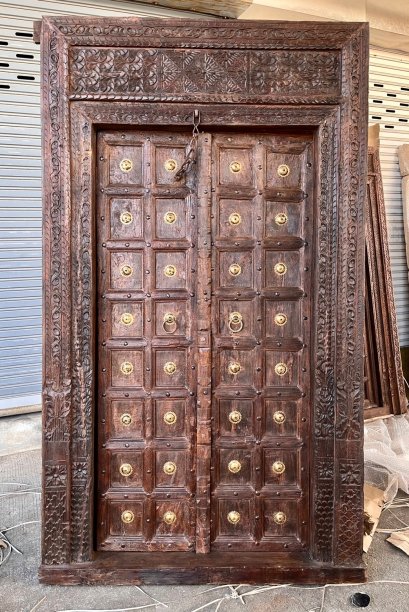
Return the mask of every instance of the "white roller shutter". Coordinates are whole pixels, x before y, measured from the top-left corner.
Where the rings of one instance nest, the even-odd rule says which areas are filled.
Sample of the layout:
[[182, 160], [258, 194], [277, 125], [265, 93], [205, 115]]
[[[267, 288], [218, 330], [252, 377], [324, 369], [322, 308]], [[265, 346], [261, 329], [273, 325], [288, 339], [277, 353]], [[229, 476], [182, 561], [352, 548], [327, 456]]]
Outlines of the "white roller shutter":
[[401, 346], [409, 346], [409, 296], [408, 267], [406, 259], [400, 172], [398, 162], [397, 147], [409, 140], [409, 55], [382, 50], [373, 48], [370, 54], [369, 95], [369, 123], [380, 123], [380, 154], [389, 238], [389, 243], [394, 291], [400, 342]]
[[0, 1], [0, 410], [40, 403], [41, 373], [41, 139], [40, 117], [39, 47], [33, 43], [32, 30], [34, 20], [41, 19], [42, 15], [72, 14], [83, 15], [130, 15], [164, 17], [199, 17], [195, 14], [117, 0], [85, 0], [79, 1], [57, 0], [28, 0], [22, 4], [14, 0]]

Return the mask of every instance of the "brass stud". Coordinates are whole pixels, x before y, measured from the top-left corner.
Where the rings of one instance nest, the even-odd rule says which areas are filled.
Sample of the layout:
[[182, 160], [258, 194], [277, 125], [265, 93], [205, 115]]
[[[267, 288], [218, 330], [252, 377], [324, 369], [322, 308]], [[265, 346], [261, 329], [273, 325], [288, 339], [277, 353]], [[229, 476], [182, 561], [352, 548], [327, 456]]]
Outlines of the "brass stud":
[[127, 211], [125, 211], [121, 213], [120, 218], [121, 223], [125, 225], [132, 223], [133, 219], [131, 212]]
[[165, 373], [169, 375], [173, 375], [176, 371], [177, 368], [175, 363], [173, 362], [166, 362], [164, 365], [163, 369]]
[[133, 512], [129, 510], [125, 510], [121, 515], [121, 519], [123, 523], [128, 524], [133, 522], [135, 517]]
[[164, 268], [164, 272], [165, 276], [169, 277], [173, 277], [176, 275], [177, 271], [176, 267], [173, 265], [168, 265]]
[[120, 163], [120, 167], [121, 171], [125, 172], [129, 172], [132, 170], [133, 164], [131, 160], [127, 159], [123, 159]]
[[286, 274], [287, 270], [287, 266], [282, 262], [279, 262], [274, 266], [274, 270], [277, 274], [282, 275]]
[[231, 460], [228, 464], [228, 469], [230, 472], [235, 474], [236, 473], [240, 472], [241, 468], [242, 467], [240, 462], [237, 460]]
[[172, 511], [167, 511], [163, 516], [163, 523], [164, 521], [167, 525], [171, 525], [175, 523], [177, 518], [175, 513]]
[[279, 326], [283, 326], [287, 323], [288, 319], [286, 315], [283, 313], [277, 313], [274, 318], [274, 320], [275, 324]]
[[286, 468], [285, 469], [285, 464], [281, 461], [278, 460], [273, 463], [272, 468], [273, 473], [279, 475], [283, 474]]
[[289, 166], [285, 164], [282, 164], [278, 166], [277, 171], [278, 175], [283, 178], [287, 177], [289, 175], [290, 171], [290, 170]]
[[167, 411], [164, 415], [163, 419], [166, 424], [171, 425], [175, 424], [177, 420], [177, 414], [172, 411]]
[[273, 519], [276, 524], [280, 525], [285, 523], [287, 519], [286, 515], [284, 512], [280, 511], [273, 513]]
[[133, 271], [132, 267], [129, 265], [125, 265], [121, 267], [120, 272], [122, 276], [128, 277], [132, 275]]
[[232, 226], [238, 225], [241, 223], [242, 219], [240, 214], [235, 212], [235, 213], [230, 214], [229, 218], [228, 220], [230, 225], [234, 225]]
[[229, 373], [233, 375], [237, 374], [240, 372], [241, 368], [240, 364], [237, 362], [231, 362], [230, 364], [229, 362], [228, 369]]
[[233, 410], [233, 411], [229, 413], [229, 421], [233, 424], [237, 424], [241, 422], [242, 418], [242, 416], [240, 412], [236, 410]]
[[288, 369], [287, 365], [281, 362], [277, 364], [276, 365], [274, 369], [275, 369], [275, 373], [279, 376], [283, 376], [288, 373]]
[[170, 172], [174, 172], [177, 168], [177, 164], [176, 160], [172, 159], [169, 159], [164, 162], [164, 167], [166, 171]]
[[227, 515], [227, 519], [229, 522], [230, 523], [234, 525], [238, 523], [240, 520], [240, 513], [236, 511], [230, 511]]
[[275, 411], [273, 415], [273, 419], [276, 424], [281, 424], [285, 422], [286, 418], [285, 413], [282, 411]]
[[240, 172], [242, 168], [242, 164], [238, 161], [235, 161], [231, 162], [229, 167], [231, 172], [235, 173], [239, 173]]
[[229, 266], [229, 274], [233, 276], [239, 276], [241, 273], [242, 269], [240, 265], [236, 263], [234, 263]]
[[130, 375], [133, 371], [133, 364], [127, 361], [126, 361], [122, 363], [120, 367], [121, 372], [125, 375]]
[[283, 212], [282, 213], [278, 213], [275, 217], [275, 223], [278, 225], [283, 225], [287, 223], [288, 219], [287, 215]]
[[177, 216], [175, 212], [171, 211], [167, 211], [164, 216], [164, 220], [166, 224], [172, 224], [176, 222]]
[[127, 463], [125, 463], [120, 466], [119, 470], [122, 476], [128, 477], [133, 473], [133, 469], [131, 464]]
[[164, 464], [163, 469], [164, 473], [168, 475], [171, 475], [175, 473], [177, 468], [176, 464], [173, 462], [169, 461]]
[[120, 320], [123, 325], [127, 325], [127, 326], [131, 325], [134, 321], [134, 317], [133, 316], [131, 313], [123, 313], [121, 316]]
[[132, 418], [130, 414], [128, 413], [123, 413], [120, 418], [122, 425], [127, 426], [129, 426], [132, 422]]

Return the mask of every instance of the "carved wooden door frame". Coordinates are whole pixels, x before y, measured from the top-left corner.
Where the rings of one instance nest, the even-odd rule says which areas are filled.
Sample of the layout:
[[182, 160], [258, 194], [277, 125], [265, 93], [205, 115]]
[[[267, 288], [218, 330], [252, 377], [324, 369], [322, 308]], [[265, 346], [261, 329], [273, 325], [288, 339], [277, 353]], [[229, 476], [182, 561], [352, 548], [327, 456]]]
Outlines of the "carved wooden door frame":
[[[363, 580], [362, 547], [362, 457], [364, 220], [366, 172], [368, 24], [336, 23], [238, 22], [58, 17], [44, 18], [41, 26], [44, 147], [44, 404], [44, 488], [41, 580], [50, 583], [109, 582], [159, 582], [282, 581], [317, 582]], [[93, 516], [95, 367], [95, 166], [94, 157], [96, 132], [100, 126], [190, 126], [193, 108], [200, 110], [203, 129], [237, 126], [271, 129], [295, 125], [314, 131], [318, 163], [315, 220], [317, 252], [315, 262], [315, 301], [312, 319], [315, 362], [312, 366], [312, 441], [311, 522], [313, 559], [251, 553], [238, 567], [234, 553], [200, 555], [192, 553], [94, 553]], [[198, 445], [206, 449], [210, 443], [208, 422], [210, 394], [205, 370], [198, 382]], [[199, 224], [198, 255], [204, 266], [209, 246], [206, 239], [207, 224]], [[210, 338], [205, 328], [198, 348], [205, 353]], [[205, 459], [197, 468], [205, 479], [209, 471]], [[207, 502], [207, 490], [198, 501], [199, 511]], [[207, 194], [199, 194], [206, 209]]]

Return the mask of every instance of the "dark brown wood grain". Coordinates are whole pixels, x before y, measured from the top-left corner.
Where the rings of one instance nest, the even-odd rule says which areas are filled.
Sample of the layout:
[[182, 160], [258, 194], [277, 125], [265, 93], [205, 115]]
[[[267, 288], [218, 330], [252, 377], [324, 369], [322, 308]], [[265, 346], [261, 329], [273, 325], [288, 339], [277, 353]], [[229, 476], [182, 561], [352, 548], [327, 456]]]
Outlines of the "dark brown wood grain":
[[[362, 580], [362, 444], [364, 272], [363, 208], [365, 192], [366, 146], [367, 28], [366, 24], [196, 21], [61, 17], [44, 19], [41, 30], [44, 144], [44, 494], [41, 580], [52, 583], [178, 583], [241, 581], [245, 582]], [[166, 164], [173, 159], [179, 168], [190, 138], [194, 110], [201, 118], [196, 164], [180, 183]], [[242, 315], [243, 328], [228, 320], [235, 308]], [[172, 461], [177, 472], [167, 475], [163, 466]], [[230, 461], [241, 461], [239, 472], [228, 470]], [[286, 467], [281, 475], [271, 470], [277, 461]], [[171, 426], [163, 418], [168, 411], [177, 415]], [[164, 315], [173, 313], [177, 323], [164, 324]], [[282, 327], [273, 318], [284, 313], [288, 319]], [[173, 511], [177, 520], [167, 524], [163, 515]], [[273, 520], [278, 511], [287, 515], [284, 524]], [[174, 223], [163, 222], [168, 211], [176, 214]], [[290, 167], [288, 176], [278, 174], [280, 164]], [[241, 371], [231, 374], [228, 367], [237, 361]], [[230, 412], [240, 413], [240, 422], [229, 421]], [[282, 425], [273, 418], [277, 411], [286, 417]], [[171, 361], [177, 369], [170, 375], [164, 369]], [[131, 474], [120, 474], [123, 464], [131, 465]], [[231, 512], [241, 515], [234, 525], [228, 517]], [[241, 274], [230, 274], [229, 267], [239, 265]], [[134, 517], [126, 524], [121, 517], [125, 511]], [[286, 216], [284, 225], [276, 224], [277, 214]], [[175, 274], [163, 274], [168, 265], [175, 266]], [[284, 275], [277, 272], [277, 264], [286, 266]], [[131, 323], [123, 323], [123, 315], [131, 315]], [[230, 166], [240, 161], [238, 174]], [[240, 224], [228, 220], [240, 214]]]
[[366, 314], [365, 337], [365, 399], [364, 412], [365, 418], [380, 417], [407, 412], [407, 405], [400, 352], [392, 280], [385, 209], [379, 153], [375, 147], [368, 147], [368, 176], [366, 206]]

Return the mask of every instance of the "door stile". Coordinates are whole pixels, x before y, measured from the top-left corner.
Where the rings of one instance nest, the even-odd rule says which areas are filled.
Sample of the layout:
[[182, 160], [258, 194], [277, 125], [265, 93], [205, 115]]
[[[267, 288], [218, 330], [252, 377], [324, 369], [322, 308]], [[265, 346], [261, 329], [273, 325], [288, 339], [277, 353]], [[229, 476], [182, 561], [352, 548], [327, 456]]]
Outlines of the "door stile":
[[198, 142], [197, 177], [197, 257], [197, 436], [197, 504], [196, 527], [196, 553], [210, 553], [210, 504], [211, 482], [210, 472], [211, 458], [211, 400], [212, 396], [211, 383], [211, 318], [212, 314], [211, 285], [211, 182], [211, 134], [204, 133], [199, 135]]

